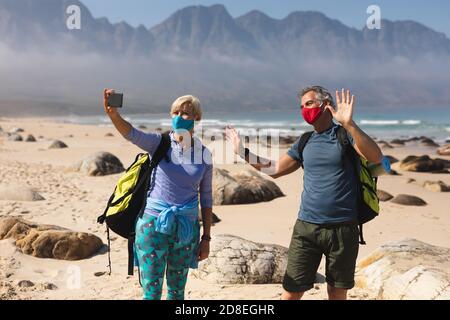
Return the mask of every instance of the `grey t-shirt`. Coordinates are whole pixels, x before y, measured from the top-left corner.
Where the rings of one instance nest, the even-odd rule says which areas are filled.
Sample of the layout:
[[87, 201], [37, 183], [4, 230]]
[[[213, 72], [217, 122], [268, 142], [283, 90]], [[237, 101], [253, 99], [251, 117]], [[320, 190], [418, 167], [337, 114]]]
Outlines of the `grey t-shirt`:
[[[356, 178], [355, 170], [352, 164], [349, 160], [342, 160], [341, 145], [338, 140], [337, 130], [340, 126], [334, 123], [329, 129], [321, 133], [314, 132], [307, 143], [303, 152], [304, 178], [304, 189], [301, 198], [301, 203], [299, 213], [299, 219], [306, 222], [318, 224], [324, 224], [348, 222], [357, 219], [357, 201]], [[302, 161], [298, 152], [298, 145], [299, 141], [297, 141], [288, 152], [289, 156], [298, 161]], [[347, 134], [352, 146], [354, 143], [353, 138]]]

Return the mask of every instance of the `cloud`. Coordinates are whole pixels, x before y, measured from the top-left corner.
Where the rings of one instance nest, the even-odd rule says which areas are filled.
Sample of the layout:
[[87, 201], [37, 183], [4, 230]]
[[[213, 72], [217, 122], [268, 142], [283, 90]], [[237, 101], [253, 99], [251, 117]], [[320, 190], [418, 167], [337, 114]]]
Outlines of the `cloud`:
[[[332, 56], [305, 59], [300, 56], [282, 63], [248, 58], [241, 59], [218, 55], [208, 57], [152, 56], [146, 58], [106, 56], [94, 53], [79, 54], [62, 50], [60, 46], [38, 50], [17, 51], [0, 44], [0, 72], [2, 76], [0, 88], [0, 101], [16, 101], [29, 102], [28, 113], [45, 110], [45, 103], [53, 102], [48, 112], [58, 111], [58, 104], [65, 107], [59, 111], [80, 114], [101, 113], [101, 95], [104, 87], [111, 87], [124, 92], [127, 112], [166, 112], [168, 107], [177, 96], [189, 93], [199, 96], [209, 109], [218, 111], [265, 110], [283, 110], [296, 107], [296, 92], [300, 87], [312, 84], [322, 84], [331, 90], [343, 87], [351, 87], [358, 96], [360, 106], [376, 106], [388, 109], [397, 106], [413, 106], [448, 105], [450, 101], [447, 85], [450, 80], [450, 75], [441, 70], [450, 70], [450, 59], [426, 57], [414, 61], [401, 57], [378, 63], [354, 59], [350, 61], [337, 59]], [[11, 113], [2, 103], [0, 111]], [[33, 109], [37, 103], [41, 108]]]

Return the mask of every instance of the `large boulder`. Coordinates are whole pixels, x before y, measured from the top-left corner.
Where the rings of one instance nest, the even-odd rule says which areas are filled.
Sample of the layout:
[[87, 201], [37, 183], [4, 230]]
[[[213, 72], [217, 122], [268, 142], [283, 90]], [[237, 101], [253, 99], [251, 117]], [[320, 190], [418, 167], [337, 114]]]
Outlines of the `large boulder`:
[[424, 139], [428, 138], [423, 136], [419, 137], [414, 136], [414, 137], [409, 138], [404, 141], [409, 142], [416, 142], [422, 140], [420, 139]]
[[450, 144], [448, 144], [438, 149], [437, 152], [439, 155], [446, 156], [450, 156]]
[[75, 164], [73, 168], [78, 171], [89, 176], [102, 176], [120, 173], [126, 170], [123, 165], [119, 159], [111, 153], [105, 152], [99, 152], [85, 158], [85, 159]]
[[49, 149], [59, 149], [68, 148], [68, 146], [63, 142], [59, 140], [54, 140], [56, 141], [53, 141], [49, 147]]
[[21, 133], [25, 131], [25, 130], [21, 128], [14, 127], [10, 129], [9, 132], [9, 133], [14, 134]]
[[445, 169], [450, 169], [450, 160], [439, 158], [437, 158], [434, 160], [442, 164], [443, 165]]
[[391, 200], [392, 203], [409, 206], [426, 206], [427, 204], [424, 200], [418, 197], [410, 195], [409, 195], [402, 194], [398, 195]]
[[425, 155], [420, 157], [416, 156], [409, 156], [407, 157], [399, 163], [394, 164], [394, 170], [396, 167], [396, 165], [401, 169], [406, 171], [419, 172], [428, 172], [439, 171], [444, 170], [447, 166], [446, 160], [438, 159], [431, 159], [429, 156]]
[[273, 199], [284, 195], [280, 189], [274, 182], [264, 178], [264, 177], [254, 170], [246, 170], [233, 175], [228, 171], [223, 169], [213, 168], [213, 197], [215, 205], [221, 205], [244, 204], [255, 203], [274, 200]]
[[26, 137], [25, 141], [28, 142], [36, 142], [36, 141], [35, 137], [31, 134], [30, 134]]
[[423, 183], [423, 187], [428, 190], [434, 192], [449, 192], [450, 190], [450, 186], [445, 183], [442, 181], [426, 181]]
[[40, 225], [17, 218], [12, 217], [0, 219], [0, 240], [11, 238], [15, 240], [15, 244], [23, 253], [40, 258], [50, 258], [64, 260], [79, 260], [88, 258], [97, 252], [103, 245], [101, 239], [91, 234], [71, 231], [57, 226], [45, 225]]
[[379, 299], [406, 300], [435, 300], [439, 299], [446, 300], [450, 299], [450, 249], [427, 244], [414, 239], [405, 239], [400, 241], [387, 244], [382, 246], [360, 261], [357, 266], [356, 277], [356, 285], [361, 288], [370, 290], [376, 293]]
[[13, 185], [0, 185], [0, 200], [13, 201], [38, 201], [45, 200], [37, 191], [27, 186]]
[[393, 141], [392, 139], [390, 143], [393, 144], [401, 145], [405, 145], [405, 140], [399, 139], [394, 139]]
[[422, 138], [424, 139], [420, 139], [422, 140], [420, 141], [422, 145], [432, 147], [439, 147], [439, 144], [438, 144], [431, 139], [429, 138]]
[[210, 253], [209, 258], [204, 261], [199, 263], [199, 268], [193, 272], [194, 277], [205, 280], [210, 283], [229, 284], [264, 284], [281, 283], [287, 266], [287, 248], [277, 245], [269, 245], [256, 243], [231, 235], [216, 235], [211, 243]]
[[23, 137], [19, 134], [13, 133], [12, 135], [11, 133], [8, 137], [8, 141], [23, 141]]

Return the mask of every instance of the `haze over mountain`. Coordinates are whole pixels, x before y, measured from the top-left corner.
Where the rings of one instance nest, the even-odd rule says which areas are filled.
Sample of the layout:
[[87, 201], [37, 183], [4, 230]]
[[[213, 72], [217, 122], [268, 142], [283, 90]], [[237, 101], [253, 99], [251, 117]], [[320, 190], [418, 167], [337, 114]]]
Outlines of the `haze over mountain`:
[[[295, 108], [297, 89], [308, 84], [321, 84], [332, 89], [350, 86], [358, 97], [358, 104], [365, 108], [375, 107], [385, 110], [396, 108], [434, 106], [446, 109], [450, 104], [450, 93], [448, 89], [450, 64], [450, 41], [445, 35], [413, 21], [382, 21], [382, 30], [357, 29], [349, 27], [318, 12], [293, 12], [283, 19], [274, 19], [259, 11], [252, 11], [240, 17], [233, 18], [223, 5], [189, 7], [179, 10], [158, 25], [148, 29], [143, 26], [134, 28], [125, 22], [112, 24], [105, 18], [94, 18], [81, 2], [72, 0], [0, 0], [0, 69], [2, 76], [0, 91], [0, 109], [3, 114], [74, 114], [100, 113], [99, 103], [102, 87], [114, 87], [126, 93], [126, 107], [128, 112], [165, 112], [173, 99], [182, 94], [193, 93], [200, 97], [208, 110], [233, 112], [245, 110], [283, 110]], [[68, 30], [66, 8], [74, 4], [81, 8], [81, 30]]]

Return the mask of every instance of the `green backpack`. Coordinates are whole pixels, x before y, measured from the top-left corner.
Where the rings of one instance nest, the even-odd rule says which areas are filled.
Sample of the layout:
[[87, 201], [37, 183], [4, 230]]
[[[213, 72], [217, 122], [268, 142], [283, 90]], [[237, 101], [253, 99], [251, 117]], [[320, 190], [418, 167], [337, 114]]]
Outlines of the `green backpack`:
[[121, 177], [117, 183], [114, 191], [108, 201], [105, 211], [97, 220], [100, 224], [106, 223], [107, 228], [109, 272], [111, 275], [110, 242], [110, 229], [117, 234], [124, 238], [128, 239], [128, 274], [133, 276], [134, 260], [134, 254], [135, 228], [137, 220], [142, 214], [145, 208], [148, 190], [150, 185], [151, 175], [153, 171], [158, 165], [163, 158], [167, 157], [167, 153], [170, 147], [170, 138], [168, 133], [162, 135], [161, 141], [152, 158], [148, 153], [142, 153], [138, 154], [134, 162]]
[[[346, 130], [340, 125], [337, 132], [338, 139], [342, 147], [342, 162], [349, 161], [353, 165], [356, 175], [359, 179], [357, 181], [358, 198], [357, 201], [358, 219], [360, 238], [360, 244], [366, 245], [363, 235], [363, 224], [364, 224], [372, 220], [379, 215], [379, 199], [377, 193], [377, 178], [373, 177], [369, 169], [369, 162], [358, 154], [352, 146], [348, 138]], [[303, 151], [313, 132], [305, 132], [300, 138], [298, 146], [298, 152], [302, 160], [303, 158]]]

